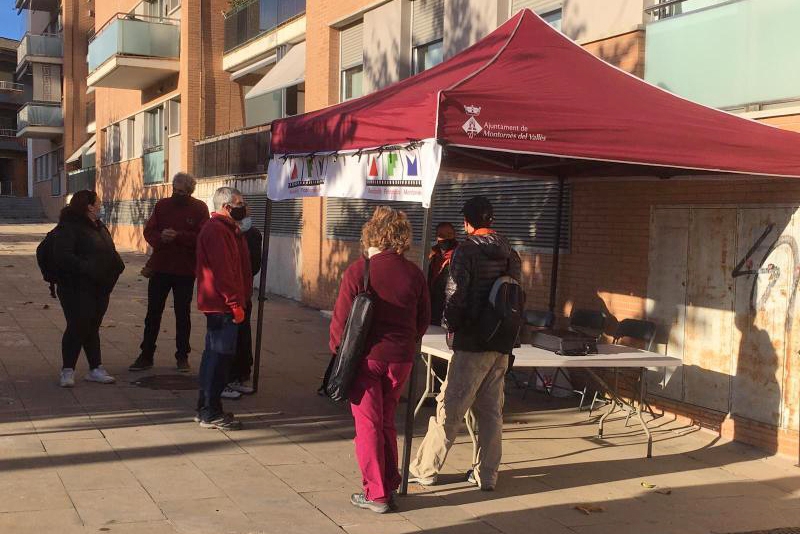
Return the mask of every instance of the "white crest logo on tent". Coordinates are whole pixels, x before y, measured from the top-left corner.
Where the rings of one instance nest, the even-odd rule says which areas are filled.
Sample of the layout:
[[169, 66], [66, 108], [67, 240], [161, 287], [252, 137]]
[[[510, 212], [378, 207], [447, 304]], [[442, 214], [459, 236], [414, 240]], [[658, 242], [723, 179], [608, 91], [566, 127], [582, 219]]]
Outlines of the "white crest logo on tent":
[[481, 111], [481, 107], [473, 105], [465, 105], [464, 108], [465, 112], [470, 116], [469, 118], [462, 127], [469, 137], [469, 138], [473, 138], [483, 130], [481, 124], [474, 118], [479, 115]]

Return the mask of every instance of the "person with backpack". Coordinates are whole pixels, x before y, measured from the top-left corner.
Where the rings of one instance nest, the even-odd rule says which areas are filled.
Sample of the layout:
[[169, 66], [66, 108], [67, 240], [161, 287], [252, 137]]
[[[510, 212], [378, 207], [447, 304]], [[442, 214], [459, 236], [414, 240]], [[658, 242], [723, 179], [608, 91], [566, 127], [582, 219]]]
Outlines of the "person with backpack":
[[[494, 218], [492, 205], [486, 197], [478, 196], [467, 200], [462, 209], [467, 237], [456, 250], [451, 260], [443, 321], [454, 350], [442, 390], [437, 397], [436, 415], [430, 418], [428, 430], [410, 466], [411, 481], [425, 486], [434, 485], [466, 412], [472, 407], [479, 429], [477, 462], [467, 476], [468, 482], [486, 491], [493, 490], [496, 484], [502, 449], [502, 413], [504, 401], [504, 379], [510, 353], [518, 334], [524, 300], [519, 283], [521, 276], [521, 259], [505, 238], [491, 229]], [[509, 296], [510, 302], [500, 301]]]
[[351, 494], [351, 505], [378, 513], [387, 513], [393, 506], [393, 494], [401, 482], [398, 466], [397, 433], [395, 426], [395, 415], [401, 392], [411, 372], [418, 345], [428, 327], [430, 319], [430, 301], [425, 277], [417, 265], [405, 258], [404, 253], [411, 247], [412, 235], [411, 226], [405, 213], [386, 206], [377, 207], [372, 217], [363, 227], [361, 241], [365, 254], [347, 268], [343, 275], [330, 326], [330, 349], [334, 354], [339, 351], [356, 296], [366, 291], [373, 297], [370, 327], [366, 334], [362, 359], [347, 395], [355, 423], [355, 452], [362, 475], [363, 492]]
[[175, 313], [176, 369], [180, 372], [190, 372], [188, 356], [190, 352], [191, 304], [194, 292], [197, 236], [201, 228], [209, 219], [208, 207], [204, 202], [192, 197], [196, 181], [191, 174], [180, 172], [172, 178], [172, 195], [157, 202], [152, 214], [148, 220], [143, 233], [153, 252], [143, 272], [148, 278], [148, 302], [143, 335], [139, 355], [129, 367], [129, 371], [144, 371], [153, 367], [155, 351], [165, 305], [170, 292], [172, 292]]
[[49, 236], [51, 242], [42, 244], [50, 248], [46, 262], [52, 262], [46, 269], [55, 274], [56, 292], [66, 320], [66, 327], [62, 340], [62, 366], [60, 381], [61, 387], [73, 387], [75, 368], [81, 349], [85, 352], [90, 370], [84, 380], [106, 384], [115, 383], [115, 378], [109, 375], [102, 365], [99, 329], [108, 306], [111, 293], [125, 265], [116, 250], [110, 232], [98, 218], [102, 208], [100, 197], [93, 191], [83, 190], [75, 193], [66, 207], [62, 209], [57, 227]]

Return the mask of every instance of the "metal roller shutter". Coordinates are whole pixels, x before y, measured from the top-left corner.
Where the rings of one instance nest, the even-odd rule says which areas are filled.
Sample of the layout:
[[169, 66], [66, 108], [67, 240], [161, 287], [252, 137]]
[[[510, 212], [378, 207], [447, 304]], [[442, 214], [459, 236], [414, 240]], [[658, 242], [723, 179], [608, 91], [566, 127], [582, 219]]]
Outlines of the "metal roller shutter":
[[[272, 216], [270, 228], [271, 234], [294, 236], [300, 236], [302, 232], [302, 225], [303, 203], [301, 198], [272, 202]], [[254, 226], [263, 231], [266, 202], [267, 198], [266, 194], [254, 194], [252, 195], [244, 195], [245, 200], [251, 207], [251, 214]]]
[[153, 211], [155, 205], [159, 199], [143, 199], [139, 200], [124, 200], [120, 201], [104, 202], [103, 206], [105, 210], [104, 221], [107, 224], [133, 225], [138, 226], [145, 225]]
[[426, 44], [443, 38], [444, 6], [444, 0], [414, 0], [413, 4], [412, 33], [412, 46], [417, 46]]
[[563, 0], [513, 0], [512, 5], [512, 16], [522, 9], [527, 8], [538, 14], [546, 13], [560, 9], [563, 7]]
[[363, 63], [363, 21], [346, 28], [340, 32], [340, 68], [343, 70]]
[[[487, 196], [493, 204], [495, 214], [495, 229], [509, 239], [513, 246], [535, 252], [551, 252], [555, 240], [558, 184], [553, 181], [534, 181], [526, 179], [503, 179], [489, 182], [443, 183], [436, 185], [433, 200], [433, 230], [441, 222], [450, 222], [455, 226], [460, 238], [464, 237], [462, 223], [461, 207], [468, 198], [479, 195]], [[370, 218], [374, 208], [380, 205], [389, 205], [406, 212], [411, 222], [415, 243], [421, 239], [424, 211], [419, 204], [407, 202], [385, 202], [369, 200], [329, 198], [326, 203], [326, 238], [355, 241], [360, 239], [361, 227]], [[571, 187], [567, 184], [564, 191], [564, 200], [561, 222], [561, 249], [568, 252], [570, 245], [571, 197]]]

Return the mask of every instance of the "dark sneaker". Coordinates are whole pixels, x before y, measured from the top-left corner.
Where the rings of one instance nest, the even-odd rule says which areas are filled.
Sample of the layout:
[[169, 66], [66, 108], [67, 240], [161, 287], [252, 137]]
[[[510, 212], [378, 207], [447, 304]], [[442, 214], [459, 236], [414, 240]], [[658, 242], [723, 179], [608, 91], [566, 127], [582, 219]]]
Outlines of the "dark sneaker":
[[129, 366], [129, 371], [142, 371], [150, 369], [153, 367], [153, 360], [139, 356], [134, 363]]
[[240, 430], [242, 427], [241, 421], [237, 420], [230, 413], [216, 418], [205, 421], [201, 420], [199, 424], [201, 428], [225, 430], [230, 431]]
[[350, 499], [351, 504], [357, 507], [370, 510], [376, 513], [384, 514], [390, 511], [390, 507], [388, 503], [381, 503], [373, 501], [367, 499], [363, 493], [353, 493]]
[[391, 511], [396, 512], [400, 509], [396, 501], [396, 491], [392, 491], [390, 495], [388, 503], [387, 503]]
[[494, 491], [494, 486], [490, 486], [480, 485], [476, 479], [474, 475], [474, 470], [469, 470], [467, 473], [467, 482], [475, 486], [479, 487], [480, 490], [485, 491]]
[[191, 368], [188, 361], [188, 358], [180, 358], [176, 360], [176, 368], [178, 372], [186, 373], [190, 372]]

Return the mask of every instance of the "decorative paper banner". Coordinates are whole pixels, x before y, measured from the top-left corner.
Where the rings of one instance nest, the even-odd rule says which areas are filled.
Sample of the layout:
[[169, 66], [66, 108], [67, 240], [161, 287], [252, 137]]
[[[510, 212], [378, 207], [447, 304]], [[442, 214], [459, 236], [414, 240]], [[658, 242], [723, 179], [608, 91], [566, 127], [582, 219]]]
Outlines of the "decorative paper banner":
[[301, 155], [276, 155], [270, 160], [268, 170], [268, 197], [274, 201], [303, 197], [336, 197], [418, 202], [428, 207], [440, 166], [442, 149], [435, 139], [429, 139], [404, 147], [396, 147], [382, 151], [375, 150], [343, 153], [322, 153], [309, 156]]

